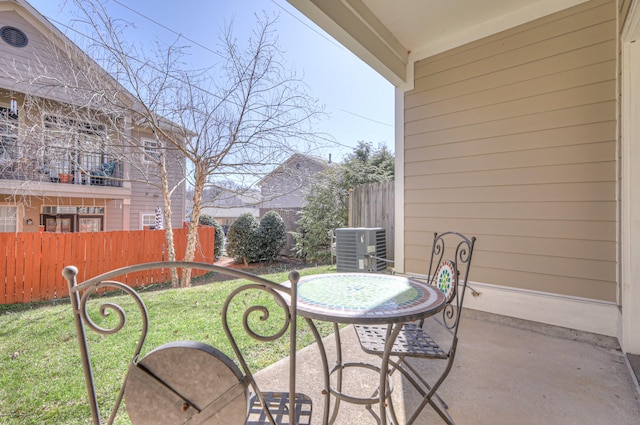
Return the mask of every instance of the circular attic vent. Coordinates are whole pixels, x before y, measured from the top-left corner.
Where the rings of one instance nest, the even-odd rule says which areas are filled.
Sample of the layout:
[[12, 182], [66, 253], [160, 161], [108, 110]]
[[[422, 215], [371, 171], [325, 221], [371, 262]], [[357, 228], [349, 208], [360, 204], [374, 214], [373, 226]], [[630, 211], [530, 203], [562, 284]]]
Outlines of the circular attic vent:
[[17, 28], [10, 26], [5, 26], [0, 29], [0, 38], [8, 44], [15, 47], [25, 47], [28, 43], [28, 39], [25, 33], [21, 30]]

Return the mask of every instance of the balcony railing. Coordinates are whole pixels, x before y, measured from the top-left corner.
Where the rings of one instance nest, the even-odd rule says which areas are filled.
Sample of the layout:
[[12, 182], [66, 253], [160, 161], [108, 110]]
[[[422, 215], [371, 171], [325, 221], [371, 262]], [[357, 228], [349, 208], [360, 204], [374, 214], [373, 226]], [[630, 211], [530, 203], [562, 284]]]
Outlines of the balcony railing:
[[6, 156], [0, 157], [0, 180], [12, 180], [84, 185], [119, 187], [123, 187], [123, 164], [101, 153], [87, 152], [49, 148], [45, 159], [40, 160], [26, 157], [15, 159]]

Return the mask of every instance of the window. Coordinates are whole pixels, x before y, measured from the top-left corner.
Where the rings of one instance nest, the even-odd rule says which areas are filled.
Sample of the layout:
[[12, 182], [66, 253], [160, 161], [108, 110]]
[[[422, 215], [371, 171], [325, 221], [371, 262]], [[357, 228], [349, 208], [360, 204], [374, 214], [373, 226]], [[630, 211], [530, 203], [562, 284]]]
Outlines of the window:
[[154, 140], [143, 140], [144, 146], [143, 162], [158, 162], [160, 159], [159, 149], [161, 146], [159, 142]]
[[78, 126], [77, 132], [78, 164], [81, 170], [85, 172], [99, 169], [100, 165], [106, 161], [103, 157], [103, 153], [105, 149], [105, 142], [106, 136], [105, 127], [101, 125], [96, 125], [88, 123], [83, 123]]
[[73, 224], [73, 217], [67, 216], [59, 216], [55, 217], [45, 217], [45, 232], [65, 233], [73, 232], [72, 222]]
[[97, 232], [101, 231], [102, 223], [102, 217], [79, 217], [78, 222], [79, 223], [78, 228], [78, 232]]
[[105, 156], [106, 140], [106, 126], [54, 116], [45, 116], [44, 121], [45, 135], [45, 143], [49, 150], [47, 159], [50, 170], [50, 175], [54, 177], [61, 173], [68, 174], [79, 172], [84, 173], [99, 170], [102, 164], [108, 160]]
[[0, 232], [17, 232], [17, 206], [0, 206]]
[[156, 218], [155, 213], [153, 214], [142, 214], [142, 229], [148, 228], [155, 229], [156, 222]]
[[46, 214], [75, 214], [77, 211], [78, 207], [70, 206], [44, 206], [43, 209], [43, 213]]
[[10, 112], [8, 108], [0, 107], [0, 161], [5, 160], [13, 160], [18, 159], [18, 145], [17, 141], [18, 137], [18, 115]]
[[98, 232], [103, 230], [104, 213], [105, 207], [89, 207], [67, 206], [43, 206], [42, 222], [45, 227], [45, 232]]

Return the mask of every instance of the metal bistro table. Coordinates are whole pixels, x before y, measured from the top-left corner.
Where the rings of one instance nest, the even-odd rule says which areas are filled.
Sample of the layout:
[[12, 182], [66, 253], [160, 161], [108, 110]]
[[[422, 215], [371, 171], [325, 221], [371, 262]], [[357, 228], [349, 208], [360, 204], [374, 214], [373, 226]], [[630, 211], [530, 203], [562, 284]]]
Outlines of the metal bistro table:
[[[388, 371], [390, 350], [404, 323], [422, 319], [441, 311], [445, 304], [445, 296], [441, 291], [430, 285], [407, 277], [379, 274], [357, 273], [332, 273], [302, 277], [298, 284], [298, 298], [297, 307], [298, 315], [303, 316], [311, 329], [318, 345], [323, 365], [325, 394], [323, 424], [331, 424], [335, 421], [341, 401], [370, 406], [377, 403], [380, 411], [379, 422], [387, 424], [386, 405], [390, 400], [393, 387]], [[366, 363], [343, 362], [339, 329], [337, 324], [387, 324], [387, 335], [384, 353], [380, 367]], [[343, 369], [358, 367], [376, 371], [380, 377], [378, 389], [372, 397], [357, 397], [342, 392]], [[330, 368], [325, 347], [313, 321], [315, 320], [333, 322], [336, 344], [336, 364]], [[331, 386], [330, 377], [336, 374], [336, 387]], [[392, 404], [390, 404], [391, 419], [396, 422]], [[332, 395], [335, 399], [333, 411], [330, 412]]]

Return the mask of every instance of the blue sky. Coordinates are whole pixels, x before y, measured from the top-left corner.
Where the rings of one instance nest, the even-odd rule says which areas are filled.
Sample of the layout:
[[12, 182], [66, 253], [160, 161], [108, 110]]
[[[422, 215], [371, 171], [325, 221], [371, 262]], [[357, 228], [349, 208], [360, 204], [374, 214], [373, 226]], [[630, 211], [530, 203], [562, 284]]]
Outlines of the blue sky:
[[[191, 45], [190, 54], [198, 66], [211, 66], [221, 59], [198, 44], [216, 50], [222, 30], [228, 23], [233, 22], [234, 34], [240, 41], [246, 39], [255, 27], [255, 14], [275, 14], [279, 16], [276, 26], [279, 45], [284, 54], [286, 63], [308, 86], [308, 93], [324, 105], [328, 116], [317, 125], [317, 130], [331, 135], [338, 145], [320, 152], [323, 156], [332, 153], [333, 160], [339, 160], [361, 140], [378, 144], [383, 143], [393, 152], [394, 148], [393, 131], [394, 88], [390, 83], [316, 26], [284, 0], [184, 0], [178, 1], [156, 0], [109, 0], [105, 3], [112, 18], [121, 18], [134, 24], [136, 29], [131, 34], [140, 43], [151, 43], [157, 40], [172, 42], [182, 35], [181, 45]], [[73, 40], [80, 36], [65, 28], [72, 18], [73, 2], [61, 0], [27, 0]]]

